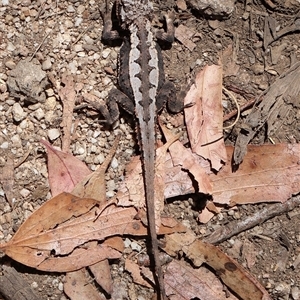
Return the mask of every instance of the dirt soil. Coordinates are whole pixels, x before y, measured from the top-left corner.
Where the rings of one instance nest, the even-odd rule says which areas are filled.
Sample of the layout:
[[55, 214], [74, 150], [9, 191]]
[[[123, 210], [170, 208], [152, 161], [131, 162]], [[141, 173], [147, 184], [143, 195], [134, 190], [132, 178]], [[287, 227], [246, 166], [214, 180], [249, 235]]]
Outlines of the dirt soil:
[[[108, 47], [101, 44], [102, 21], [99, 14], [99, 8], [105, 1], [40, 1], [16, 0], [0, 7], [0, 154], [0, 168], [11, 158], [15, 166], [13, 177], [14, 181], [11, 197], [14, 207], [9, 204], [3, 190], [0, 185], [0, 242], [8, 241], [27, 217], [51, 196], [49, 188], [45, 148], [39, 143], [41, 139], [49, 140], [54, 146], [61, 146], [62, 136], [62, 104], [56, 92], [65, 71], [74, 75], [83, 88], [78, 94], [78, 101], [73, 117], [74, 123], [71, 152], [83, 161], [93, 170], [102, 163], [118, 133], [122, 134], [113, 166], [109, 168], [107, 175], [107, 195], [114, 195], [123, 176], [124, 169], [131, 156], [139, 152], [131, 117], [123, 112], [119, 125], [114, 130], [103, 127], [103, 118], [98, 112], [83, 101], [82, 93], [92, 91], [103, 100], [116, 82], [118, 47]], [[264, 49], [265, 18], [272, 16], [276, 21], [275, 28], [277, 32], [295, 23], [300, 5], [298, 1], [273, 1], [248, 0], [235, 3], [233, 13], [227, 17], [210, 17], [190, 8], [179, 10], [176, 1], [164, 1], [159, 4], [155, 3], [155, 26], [163, 27], [161, 11], [176, 10], [175, 26], [183, 25], [195, 33], [193, 40], [195, 47], [192, 51], [176, 39], [171, 48], [163, 51], [166, 75], [176, 86], [178, 93], [192, 83], [196, 73], [207, 64], [218, 63], [223, 53], [224, 71], [224, 86], [233, 93], [241, 106], [258, 96], [295, 62], [300, 60], [300, 33], [295, 30], [279, 38]], [[300, 299], [300, 207], [288, 213], [275, 217], [224, 242], [220, 246], [227, 254], [236, 259], [266, 287], [273, 299]], [[268, 204], [243, 205], [233, 209], [228, 208], [216, 216], [207, 224], [200, 224], [197, 220], [201, 199], [187, 198], [173, 199], [166, 204], [165, 211], [193, 229], [200, 238], [206, 236], [217, 228], [233, 220], [239, 220], [260, 210]], [[28, 268], [3, 257], [1, 263], [11, 263], [34, 290], [40, 299], [68, 299], [63, 290], [64, 274], [48, 274]], [[263, 128], [252, 142], [257, 144], [268, 143], [300, 143], [299, 108], [280, 116], [282, 124], [272, 136], [267, 136], [267, 127]], [[123, 293], [122, 299], [151, 299], [153, 291], [134, 285], [129, 274], [124, 271], [124, 259], [112, 263], [112, 277]], [[162, 115], [165, 122], [175, 133], [184, 130], [183, 114], [174, 116], [163, 110]], [[246, 109], [234, 128], [223, 132], [227, 144], [233, 144], [243, 120], [250, 111]], [[224, 115], [236, 107], [224, 94]], [[33, 64], [30, 68], [17, 64], [26, 59]], [[129, 241], [124, 257], [134, 252]], [[135, 240], [141, 247], [145, 247], [145, 240]], [[225, 125], [232, 123], [234, 118], [226, 121]], [[254, 258], [249, 258], [249, 253], [255, 253]]]

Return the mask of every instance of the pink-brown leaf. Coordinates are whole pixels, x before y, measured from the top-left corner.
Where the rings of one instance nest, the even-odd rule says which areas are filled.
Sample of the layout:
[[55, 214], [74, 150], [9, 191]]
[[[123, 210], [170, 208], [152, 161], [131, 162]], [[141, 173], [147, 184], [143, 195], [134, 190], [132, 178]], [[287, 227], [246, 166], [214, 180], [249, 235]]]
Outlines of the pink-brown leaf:
[[[100, 208], [97, 201], [93, 199], [79, 198], [69, 194], [63, 194], [48, 201], [28, 218], [13, 238], [8, 243], [0, 245], [0, 249], [17, 261], [29, 266], [43, 270], [49, 270], [50, 266], [55, 268], [55, 258], [59, 261], [64, 261], [67, 270], [69, 270], [68, 255], [72, 261], [72, 255], [78, 257], [78, 253], [84, 252], [84, 248], [88, 247], [87, 243], [90, 241], [100, 241], [110, 236], [129, 234], [142, 236], [147, 234], [147, 229], [141, 221], [135, 219], [137, 212], [135, 208], [131, 207], [128, 208], [116, 207], [114, 202]], [[185, 231], [185, 228], [180, 224], [171, 228], [162, 226], [158, 232], [162, 234]], [[101, 258], [94, 259], [92, 254], [90, 260], [86, 258], [86, 265], [89, 265], [105, 258], [101, 253]], [[60, 208], [57, 210], [53, 210], [53, 206], [57, 208], [56, 203], [60, 203]], [[63, 262], [59, 264], [63, 267]], [[113, 253], [114, 257], [118, 254]], [[63, 256], [66, 260], [61, 259]], [[76, 264], [76, 268], [80, 267]]]
[[55, 196], [62, 192], [70, 192], [74, 189], [75, 185], [79, 182], [86, 176], [90, 174], [91, 172], [85, 164], [77, 158], [70, 154], [57, 150], [50, 145], [47, 141], [41, 139], [41, 143], [45, 146], [47, 150], [48, 160], [48, 172], [49, 182], [51, 190], [52, 196]]
[[[221, 103], [222, 97], [222, 70], [220, 66], [213, 65], [211, 66], [206, 66], [197, 76], [194, 84], [190, 89], [185, 98], [184, 102], [186, 106], [185, 111], [185, 121], [187, 125], [187, 129], [192, 150], [194, 152], [206, 159], [210, 160], [213, 169], [218, 170], [222, 167], [222, 163], [226, 162], [226, 152], [223, 137], [223, 112]], [[190, 106], [189, 104], [194, 104]]]
[[236, 172], [232, 172], [231, 162], [233, 147], [227, 147], [227, 152], [228, 162], [224, 168], [217, 174], [211, 174], [210, 177], [213, 182], [213, 198], [216, 203], [228, 204], [232, 206], [236, 204], [240, 204], [264, 202], [284, 202], [294, 194], [300, 192], [300, 144], [278, 144], [274, 145], [249, 145], [247, 149], [247, 153], [242, 164]]
[[70, 272], [66, 274], [66, 281], [64, 285], [64, 291], [68, 297], [72, 300], [80, 300], [84, 299], [95, 300], [105, 300], [106, 298], [97, 291], [94, 285], [89, 280], [85, 270], [79, 270], [74, 272]]

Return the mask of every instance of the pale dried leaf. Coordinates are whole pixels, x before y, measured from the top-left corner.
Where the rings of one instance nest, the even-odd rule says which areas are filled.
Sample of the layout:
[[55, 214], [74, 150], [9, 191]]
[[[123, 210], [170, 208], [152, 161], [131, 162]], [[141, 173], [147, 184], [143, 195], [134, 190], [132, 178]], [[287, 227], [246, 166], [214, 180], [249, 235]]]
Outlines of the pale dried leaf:
[[[83, 244], [82, 248], [77, 248], [66, 256], [55, 255], [54, 250], [46, 254], [50, 255], [46, 260], [42, 261], [39, 265], [36, 266], [33, 264], [29, 266], [34, 267], [39, 270], [50, 272], [69, 272], [77, 270], [94, 264], [108, 259], [119, 259], [123, 254], [111, 248], [104, 244], [96, 245], [96, 247], [87, 243]], [[19, 257], [20, 259], [15, 258], [20, 254], [15, 252], [14, 253], [14, 249], [10, 249], [8, 256], [14, 256], [14, 259], [21, 262], [23, 258]], [[41, 252], [30, 251], [32, 249], [28, 249], [28, 254], [33, 255], [30, 253], [40, 254]]]
[[[86, 249], [88, 241], [100, 241], [110, 236], [129, 234], [143, 236], [147, 234], [147, 229], [140, 220], [134, 220], [137, 213], [134, 207], [126, 208], [116, 207], [112, 202], [103, 207], [94, 206], [98, 203], [95, 199], [80, 198], [70, 195], [62, 194], [62, 197], [58, 196], [48, 201], [30, 216], [24, 223], [16, 234], [8, 243], [0, 245], [0, 249], [17, 261], [29, 266], [43, 270], [48, 270], [52, 268], [66, 267], [67, 271], [74, 263], [68, 261], [68, 256], [73, 259], [83, 255], [84, 251], [89, 255]], [[118, 256], [119, 252], [114, 250], [109, 247], [106, 257], [100, 250], [99, 254], [91, 253], [94, 249], [90, 249], [90, 256], [84, 259], [86, 266], [109, 257], [111, 252], [114, 257]], [[176, 226], [171, 228], [162, 226], [158, 233], [161, 234], [184, 231], [185, 229], [180, 223]], [[59, 210], [52, 207], [58, 208], [59, 206], [63, 207]], [[58, 263], [55, 261], [63, 261], [64, 263]], [[63, 206], [64, 201], [68, 204]], [[95, 259], [96, 255], [100, 256]]]
[[[118, 205], [123, 206], [130, 206], [132, 205], [138, 208], [142, 208], [145, 207], [145, 196], [144, 189], [143, 176], [140, 158], [135, 156], [131, 161], [126, 168], [126, 174], [124, 182], [121, 185], [118, 192], [116, 197], [118, 200]], [[177, 140], [179, 136], [172, 136], [168, 142], [164, 145], [156, 150], [155, 173], [155, 209], [157, 218], [156, 221], [156, 227], [159, 228], [160, 224], [159, 217], [164, 206], [164, 201], [165, 179], [166, 175], [165, 170], [165, 165], [167, 150], [173, 142]]]
[[236, 76], [240, 68], [240, 67], [236, 62], [233, 51], [233, 46], [234, 45], [230, 44], [223, 50], [221, 58], [223, 70], [224, 72], [224, 77], [229, 76]]
[[198, 218], [199, 222], [205, 224], [209, 222], [214, 216], [222, 211], [224, 205], [216, 204], [215, 204], [211, 201], [207, 201], [206, 206], [199, 214]]
[[58, 90], [58, 94], [63, 104], [63, 117], [61, 125], [63, 127], [64, 135], [64, 136], [62, 140], [62, 151], [67, 153], [70, 149], [71, 139], [71, 131], [73, 115], [73, 111], [75, 106], [76, 95], [74, 79], [72, 75], [69, 75], [63, 74], [61, 81], [64, 85], [63, 87]]
[[[141, 275], [140, 271], [140, 267], [135, 263], [129, 259], [126, 259], [125, 262], [125, 268], [131, 275], [134, 282], [141, 285], [146, 287], [151, 288], [151, 286], [148, 281], [145, 280]], [[152, 276], [153, 278], [153, 274], [151, 272]]]
[[113, 284], [110, 267], [109, 263], [107, 259], [104, 260], [99, 262], [95, 264], [89, 266], [89, 268], [93, 275], [95, 280], [103, 289], [107, 294], [111, 294], [113, 289]]
[[215, 215], [216, 214], [212, 212], [205, 207], [199, 214], [198, 219], [200, 223], [205, 224], [209, 222]]
[[6, 161], [4, 167], [0, 169], [0, 181], [7, 200], [9, 203], [11, 207], [13, 207], [15, 196], [14, 191], [13, 193], [14, 177], [14, 163], [13, 159], [10, 154], [6, 154]]
[[211, 272], [205, 268], [194, 269], [184, 263], [173, 260], [167, 267], [165, 274], [166, 293], [169, 297], [170, 300], [196, 299], [207, 300], [237, 300], [237, 298], [230, 293], [226, 294], [223, 288], [223, 285], [217, 277]]
[[[193, 234], [190, 230], [189, 232], [185, 234], [189, 236], [189, 240], [182, 241], [180, 235], [176, 233], [172, 235], [166, 236], [166, 245], [170, 244], [164, 248], [167, 252], [170, 248], [172, 253], [178, 251], [180, 248], [193, 263], [196, 266], [200, 266], [204, 262], [216, 271], [221, 279], [227, 286], [244, 300], [260, 299], [271, 300], [271, 299], [267, 292], [261, 284], [241, 266], [235, 261], [222, 252], [220, 249], [210, 244], [201, 242], [200, 240], [196, 239], [191, 243]], [[176, 251], [172, 250], [174, 247]]]
[[[207, 66], [199, 73], [197, 75], [195, 82], [191, 87], [185, 98], [184, 103], [186, 107], [184, 111], [185, 115], [185, 121], [187, 125], [187, 129], [192, 150], [194, 152], [206, 159], [210, 160], [213, 169], [218, 170], [222, 167], [222, 163], [226, 162], [226, 152], [223, 137], [223, 113], [221, 101], [222, 99], [222, 70], [220, 66], [213, 65], [211, 66]], [[193, 104], [192, 107], [188, 105]]]
[[233, 151], [233, 148], [229, 146], [227, 148], [228, 164], [216, 175], [211, 173], [210, 177], [213, 182], [213, 199], [215, 203], [228, 204], [232, 206], [236, 204], [240, 204], [264, 202], [284, 202], [292, 196], [300, 191], [300, 167], [299, 163], [300, 151], [300, 144], [278, 144], [274, 145], [263, 145], [259, 146], [253, 145], [248, 145], [248, 152], [244, 158], [244, 160], [237, 171], [233, 173], [231, 160]]
[[292, 105], [299, 108], [300, 80], [300, 62], [297, 62], [290, 67], [290, 69], [280, 75], [276, 80], [263, 94], [263, 101], [256, 101], [255, 105], [243, 124], [236, 141], [233, 160], [236, 165], [241, 163], [247, 151], [247, 146], [248, 144], [262, 127], [268, 122], [268, 137], [271, 130], [276, 129], [272, 126], [278, 127], [278, 115], [280, 115], [284, 102], [287, 106]]
[[62, 193], [57, 196], [51, 199], [46, 202], [37, 210], [33, 212], [19, 228], [14, 236], [11, 241], [16, 240], [22, 239], [26, 236], [34, 236], [44, 231], [54, 228], [58, 225], [63, 223], [73, 217], [77, 217], [86, 213], [93, 207], [98, 204], [97, 200], [93, 199], [82, 199], [72, 195], [68, 193]]
[[85, 270], [77, 270], [79, 271], [71, 272], [67, 273], [65, 279], [64, 287], [64, 291], [68, 297], [72, 300], [80, 300], [84, 299], [95, 300], [105, 300], [106, 298], [102, 295], [97, 290], [94, 285], [90, 282], [89, 281], [86, 273]]
[[178, 196], [179, 195], [183, 195], [195, 193], [195, 187], [193, 186], [193, 182], [188, 172], [184, 171], [181, 166], [175, 166], [173, 165], [173, 161], [171, 155], [167, 153], [165, 165], [166, 171], [166, 178], [164, 195], [166, 199]]
[[106, 203], [106, 188], [105, 173], [115, 153], [119, 143], [120, 137], [117, 137], [109, 153], [102, 164], [92, 173], [83, 178], [80, 182], [78, 182], [72, 191], [72, 194], [78, 196], [78, 197], [91, 198], [98, 200], [100, 205]]
[[[196, 180], [198, 184], [199, 192], [207, 194], [212, 194], [212, 186], [206, 170], [203, 166], [209, 167], [209, 163], [205, 162], [201, 157], [197, 157], [193, 156], [192, 152], [188, 149], [183, 146], [180, 141], [176, 141], [169, 147], [169, 151], [171, 155], [174, 166], [180, 165], [183, 169], [188, 171], [189, 173], [193, 175], [194, 179]], [[173, 136], [171, 132], [165, 128], [162, 128], [164, 134], [168, 142]]]
[[242, 254], [247, 263], [248, 270], [249, 269], [250, 269], [255, 265], [256, 261], [256, 257], [258, 254], [258, 252], [254, 244], [248, 240], [245, 240], [242, 247]]
[[187, 5], [185, 0], [178, 0], [175, 2], [177, 2], [176, 4], [178, 8], [179, 9], [183, 11], [187, 9]]
[[134, 206], [140, 208], [145, 206], [145, 198], [143, 180], [142, 168], [140, 158], [138, 155], [137, 157], [133, 157], [129, 163], [126, 168], [125, 180], [121, 183], [116, 197], [118, 201], [118, 205], [127, 206]]
[[48, 177], [52, 195], [53, 197], [63, 192], [70, 192], [74, 189], [75, 185], [79, 182], [85, 177], [91, 173], [91, 172], [85, 164], [77, 158], [70, 154], [57, 150], [50, 145], [47, 141], [41, 139], [41, 143], [45, 146], [47, 150], [48, 162]]

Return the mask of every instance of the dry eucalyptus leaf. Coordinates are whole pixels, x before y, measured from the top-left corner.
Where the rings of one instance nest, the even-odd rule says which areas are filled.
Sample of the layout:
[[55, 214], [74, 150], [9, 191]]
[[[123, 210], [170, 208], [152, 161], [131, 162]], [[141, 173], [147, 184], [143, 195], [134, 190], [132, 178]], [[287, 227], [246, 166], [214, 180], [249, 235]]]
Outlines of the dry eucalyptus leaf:
[[[125, 268], [131, 275], [134, 282], [143, 286], [145, 286], [149, 288], [151, 288], [151, 287], [150, 283], [143, 278], [140, 272], [140, 267], [135, 263], [129, 259], [126, 259], [125, 262]], [[150, 276], [152, 276], [152, 282], [153, 280], [153, 273], [150, 272]]]
[[279, 76], [276, 80], [263, 94], [263, 101], [257, 101], [251, 112], [247, 117], [238, 135], [235, 146], [234, 153], [234, 164], [238, 165], [242, 162], [247, 150], [247, 145], [261, 128], [268, 122], [268, 136], [272, 130], [278, 128], [278, 115], [280, 115], [283, 109], [285, 109], [289, 106], [294, 107], [292, 106], [298, 107], [300, 90], [300, 62], [298, 62], [293, 65], [284, 73]]
[[186, 107], [184, 110], [187, 129], [191, 146], [193, 152], [206, 159], [210, 160], [212, 168], [218, 171], [226, 161], [226, 152], [223, 137], [223, 110], [221, 102], [222, 98], [222, 67], [215, 65], [207, 66], [200, 72], [196, 76], [195, 82], [191, 87], [184, 100], [184, 103]]
[[66, 276], [64, 287], [64, 291], [69, 298], [73, 300], [80, 300], [84, 299], [95, 300], [104, 300], [107, 298], [106, 297], [100, 294], [92, 283], [89, 279], [87, 275], [85, 270], [77, 270], [79, 271], [71, 272], [67, 273]]
[[106, 157], [104, 162], [92, 173], [86, 176], [79, 182], [76, 185], [72, 191], [72, 195], [73, 194], [79, 197], [90, 198], [95, 199], [99, 201], [99, 205], [102, 204], [104, 205], [107, 201], [106, 196], [106, 188], [105, 173], [115, 153], [119, 143], [120, 137], [118, 136], [115, 141], [109, 153]]
[[[173, 164], [175, 166], [180, 165], [182, 169], [188, 171], [194, 178], [197, 181], [198, 185], [199, 192], [206, 194], [212, 194], [212, 185], [208, 175], [210, 171], [210, 167], [209, 163], [197, 155], [192, 153], [190, 149], [185, 148], [180, 141], [176, 141], [169, 147], [169, 151], [172, 158]], [[162, 128], [165, 136], [168, 141], [174, 137], [171, 132], [165, 128]], [[175, 186], [177, 183], [176, 181], [172, 181]], [[191, 181], [188, 182], [192, 185]]]
[[108, 260], [107, 259], [94, 264], [89, 266], [89, 268], [93, 275], [95, 280], [102, 288], [107, 294], [111, 294], [113, 290], [113, 284], [110, 267]]
[[[116, 207], [112, 202], [99, 208], [97, 200], [85, 198], [79, 198], [67, 193], [64, 193], [48, 201], [37, 210], [23, 223], [18, 231], [15, 235], [8, 243], [0, 245], [0, 250], [4, 251], [10, 257], [26, 265], [42, 270], [63, 271], [61, 266], [65, 267], [67, 272], [74, 263], [74, 256], [77, 261], [87, 253], [87, 258], [82, 262], [86, 265], [76, 265], [75, 268], [86, 266], [97, 262], [106, 258], [103, 253], [99, 253], [94, 248], [90, 248], [88, 253], [85, 247], [89, 246], [87, 243], [91, 241], [100, 241], [111, 236], [128, 234], [142, 236], [147, 235], [147, 228], [143, 225], [141, 221], [135, 219], [137, 212], [135, 208], [131, 207], [128, 208]], [[159, 234], [165, 234], [175, 232], [180, 232], [185, 230], [184, 225], [178, 224], [172, 228], [160, 226]], [[107, 258], [118, 256], [119, 252], [109, 247]], [[104, 247], [103, 244], [98, 247]], [[70, 256], [70, 262], [67, 261]]]
[[276, 144], [274, 145], [249, 145], [247, 148], [248, 150], [243, 162], [237, 171], [233, 172], [231, 162], [233, 151], [233, 147], [228, 146], [227, 149], [228, 162], [218, 174], [211, 174], [210, 177], [213, 183], [213, 199], [215, 203], [227, 204], [233, 206], [236, 204], [240, 204], [264, 202], [285, 202], [294, 194], [300, 192], [300, 144]]
[[76, 94], [74, 79], [72, 75], [69, 75], [63, 74], [61, 81], [65, 85], [57, 91], [61, 100], [63, 104], [63, 117], [61, 125], [63, 127], [64, 135], [62, 141], [62, 151], [67, 153], [70, 149], [71, 139], [71, 131], [73, 115], [73, 111], [75, 106]]
[[170, 300], [188, 300], [192, 299], [211, 300], [236, 300], [238, 299], [229, 292], [227, 293], [223, 290], [223, 285], [217, 277], [210, 271], [206, 268], [193, 269], [192, 267], [180, 261], [173, 260], [167, 267], [165, 274], [166, 293], [169, 297]]
[[255, 299], [266, 300], [271, 300], [270, 296], [261, 284], [247, 271], [235, 261], [222, 252], [219, 248], [210, 244], [198, 240], [191, 231], [189, 231], [183, 235], [177, 234], [166, 236], [166, 246], [164, 250], [171, 255], [181, 250], [186, 254], [187, 258], [191, 260], [196, 267], [200, 267], [204, 262], [214, 269], [215, 271], [221, 279], [227, 286], [244, 300], [251, 300]]
[[50, 145], [46, 140], [39, 141], [45, 146], [47, 150], [48, 164], [48, 177], [52, 195], [53, 197], [63, 192], [71, 192], [77, 183], [81, 181], [84, 177], [90, 174], [91, 172], [87, 166], [81, 161], [77, 158], [70, 154], [57, 150]]

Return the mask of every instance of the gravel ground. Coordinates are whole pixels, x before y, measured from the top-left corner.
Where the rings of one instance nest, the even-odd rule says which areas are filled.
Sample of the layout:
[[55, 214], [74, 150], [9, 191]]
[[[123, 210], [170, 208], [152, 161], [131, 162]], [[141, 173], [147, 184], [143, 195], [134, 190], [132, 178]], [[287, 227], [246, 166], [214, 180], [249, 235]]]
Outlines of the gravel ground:
[[[123, 177], [124, 168], [132, 155], [138, 153], [134, 127], [131, 117], [123, 113], [116, 129], [104, 128], [102, 115], [85, 101], [84, 94], [91, 93], [104, 101], [116, 81], [118, 47], [105, 46], [101, 43], [102, 21], [98, 10], [104, 1], [17, 1], [1, 1], [0, 12], [0, 168], [10, 163], [14, 165], [13, 184], [9, 192], [5, 194], [3, 184], [11, 184], [3, 179], [0, 188], [0, 242], [8, 241], [27, 217], [51, 196], [49, 188], [45, 149], [38, 141], [45, 139], [55, 146], [61, 147], [64, 136], [61, 125], [63, 107], [57, 91], [63, 86], [62, 79], [64, 73], [72, 74], [77, 87], [76, 107], [73, 116], [73, 130], [70, 151], [93, 170], [104, 161], [118, 133], [122, 136], [113, 162], [107, 174], [107, 196], [114, 196]], [[197, 34], [193, 39], [196, 48], [191, 51], [178, 41], [163, 53], [168, 78], [174, 82], [179, 93], [205, 64], [217, 63], [221, 51], [233, 46], [237, 70], [230, 69], [229, 62], [224, 68], [224, 85], [228, 88], [236, 88], [239, 104], [243, 104], [250, 98], [258, 95], [290, 66], [291, 61], [299, 60], [300, 54], [299, 33], [293, 32], [283, 37], [264, 50], [262, 37], [266, 18], [272, 16], [277, 22], [277, 32], [293, 23], [295, 19], [295, 10], [300, 8], [299, 1], [285, 1], [285, 5], [274, 2], [272, 7], [265, 1], [228, 2], [233, 11], [229, 18], [223, 10], [222, 16], [216, 19], [207, 15], [210, 10], [205, 10], [206, 15], [202, 16], [194, 9], [180, 10], [183, 1], [167, 1], [155, 5], [156, 12], [154, 21], [159, 28], [163, 19], [158, 10], [165, 11], [174, 7], [177, 11], [176, 26], [184, 25]], [[300, 299], [300, 278], [299, 274], [300, 260], [300, 208], [296, 209], [288, 214], [276, 217], [221, 244], [221, 248], [248, 269], [268, 290], [274, 299]], [[197, 217], [201, 204], [198, 197], [170, 200], [166, 209], [168, 213], [192, 228], [200, 236], [205, 236], [217, 228], [233, 220], [239, 220], [262, 209], [266, 204], [240, 206], [236, 209], [228, 209], [217, 215], [207, 225], [199, 224]], [[64, 274], [47, 274], [30, 269], [13, 262], [16, 268], [42, 299], [68, 299], [63, 292]], [[299, 109], [294, 109], [282, 118], [282, 125], [272, 137], [275, 142], [296, 143], [300, 140]], [[124, 299], [130, 299], [131, 291], [135, 290], [140, 299], [150, 299], [151, 291], [135, 286], [129, 274], [123, 272], [124, 259], [111, 265], [114, 281], [124, 293]], [[164, 111], [162, 117], [167, 126], [176, 132], [185, 130], [182, 114], [173, 116]], [[232, 131], [226, 133], [226, 143], [233, 144], [241, 120]], [[264, 127], [253, 142], [260, 143], [266, 141], [266, 132]], [[132, 246], [133, 238], [124, 252], [125, 257], [136, 251]], [[225, 99], [224, 114], [234, 108], [230, 100]], [[247, 253], [255, 253], [255, 264], [249, 264]], [[144, 246], [144, 241], [137, 241], [140, 246]], [[181, 139], [186, 140], [186, 133]]]

